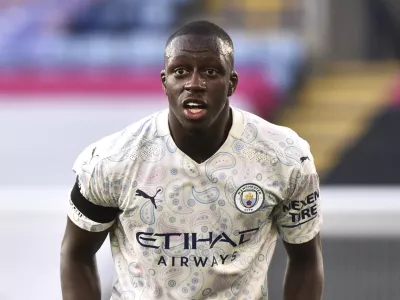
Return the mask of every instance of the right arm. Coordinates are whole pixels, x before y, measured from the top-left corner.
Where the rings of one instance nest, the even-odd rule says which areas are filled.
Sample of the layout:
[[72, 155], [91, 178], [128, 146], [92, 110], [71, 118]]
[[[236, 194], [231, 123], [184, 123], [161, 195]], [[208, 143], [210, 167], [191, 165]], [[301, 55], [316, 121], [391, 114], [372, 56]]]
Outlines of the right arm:
[[[73, 169], [77, 175], [77, 179], [71, 191], [68, 213], [67, 223], [61, 247], [61, 258], [60, 262], [61, 284], [62, 294], [63, 300], [101, 300], [101, 290], [96, 261], [96, 254], [104, 241], [119, 212], [117, 200], [119, 191], [115, 188], [111, 190], [109, 183], [116, 179], [109, 176], [105, 161], [101, 152], [96, 145], [92, 145], [85, 149], [79, 156], [74, 165]], [[96, 151], [99, 155], [94, 155]]]
[[61, 249], [61, 284], [63, 300], [101, 300], [101, 291], [100, 282], [97, 269], [96, 260], [96, 253], [99, 249], [107, 236], [108, 231], [96, 232], [90, 232], [82, 229], [77, 226], [68, 218]]

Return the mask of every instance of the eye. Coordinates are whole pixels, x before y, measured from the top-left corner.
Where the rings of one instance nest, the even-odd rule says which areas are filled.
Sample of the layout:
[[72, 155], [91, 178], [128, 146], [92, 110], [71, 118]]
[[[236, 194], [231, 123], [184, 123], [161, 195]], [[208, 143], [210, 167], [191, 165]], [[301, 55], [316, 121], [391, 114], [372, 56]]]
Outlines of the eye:
[[185, 75], [189, 73], [186, 69], [182, 68], [178, 68], [174, 70], [174, 73], [177, 75], [181, 76]]
[[218, 74], [218, 71], [215, 69], [206, 69], [206, 74], [210, 76], [214, 76]]

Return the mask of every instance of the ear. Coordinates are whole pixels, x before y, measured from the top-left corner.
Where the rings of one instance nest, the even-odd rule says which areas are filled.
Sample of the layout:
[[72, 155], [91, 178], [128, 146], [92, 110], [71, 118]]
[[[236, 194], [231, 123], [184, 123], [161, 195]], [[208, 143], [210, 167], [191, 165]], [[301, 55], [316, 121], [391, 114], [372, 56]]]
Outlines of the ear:
[[238, 75], [236, 71], [232, 71], [230, 76], [228, 92], [228, 97], [232, 96], [234, 93], [237, 87], [238, 83]]
[[166, 85], [166, 77], [165, 72], [166, 74], [165, 70], [162, 70], [160, 74], [163, 88], [165, 94], [167, 94]]

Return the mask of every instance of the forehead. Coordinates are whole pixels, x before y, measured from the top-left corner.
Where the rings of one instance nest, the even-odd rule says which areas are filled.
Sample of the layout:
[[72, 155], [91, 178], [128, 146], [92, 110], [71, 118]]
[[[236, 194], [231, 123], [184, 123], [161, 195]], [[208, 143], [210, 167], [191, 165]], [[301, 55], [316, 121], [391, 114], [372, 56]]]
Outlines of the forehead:
[[220, 38], [211, 36], [191, 35], [185, 35], [183, 36], [179, 36], [173, 39], [167, 46], [165, 50], [165, 57], [167, 62], [175, 57], [185, 55], [190, 55], [194, 56], [203, 54], [206, 55], [212, 55], [217, 57], [224, 61], [229, 62], [233, 54], [233, 50], [231, 46]]

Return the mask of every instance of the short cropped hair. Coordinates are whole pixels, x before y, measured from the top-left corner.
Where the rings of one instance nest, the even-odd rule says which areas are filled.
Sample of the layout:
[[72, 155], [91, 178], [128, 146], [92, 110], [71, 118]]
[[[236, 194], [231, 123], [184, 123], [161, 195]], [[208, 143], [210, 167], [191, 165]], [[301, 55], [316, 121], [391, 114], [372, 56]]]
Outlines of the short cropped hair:
[[211, 36], [217, 37], [227, 44], [232, 48], [232, 56], [231, 54], [232, 66], [233, 64], [233, 42], [231, 38], [227, 32], [217, 25], [213, 23], [208, 21], [201, 20], [199, 21], [195, 21], [185, 24], [176, 30], [168, 39], [166, 45], [166, 49], [174, 39], [178, 37], [188, 35]]

